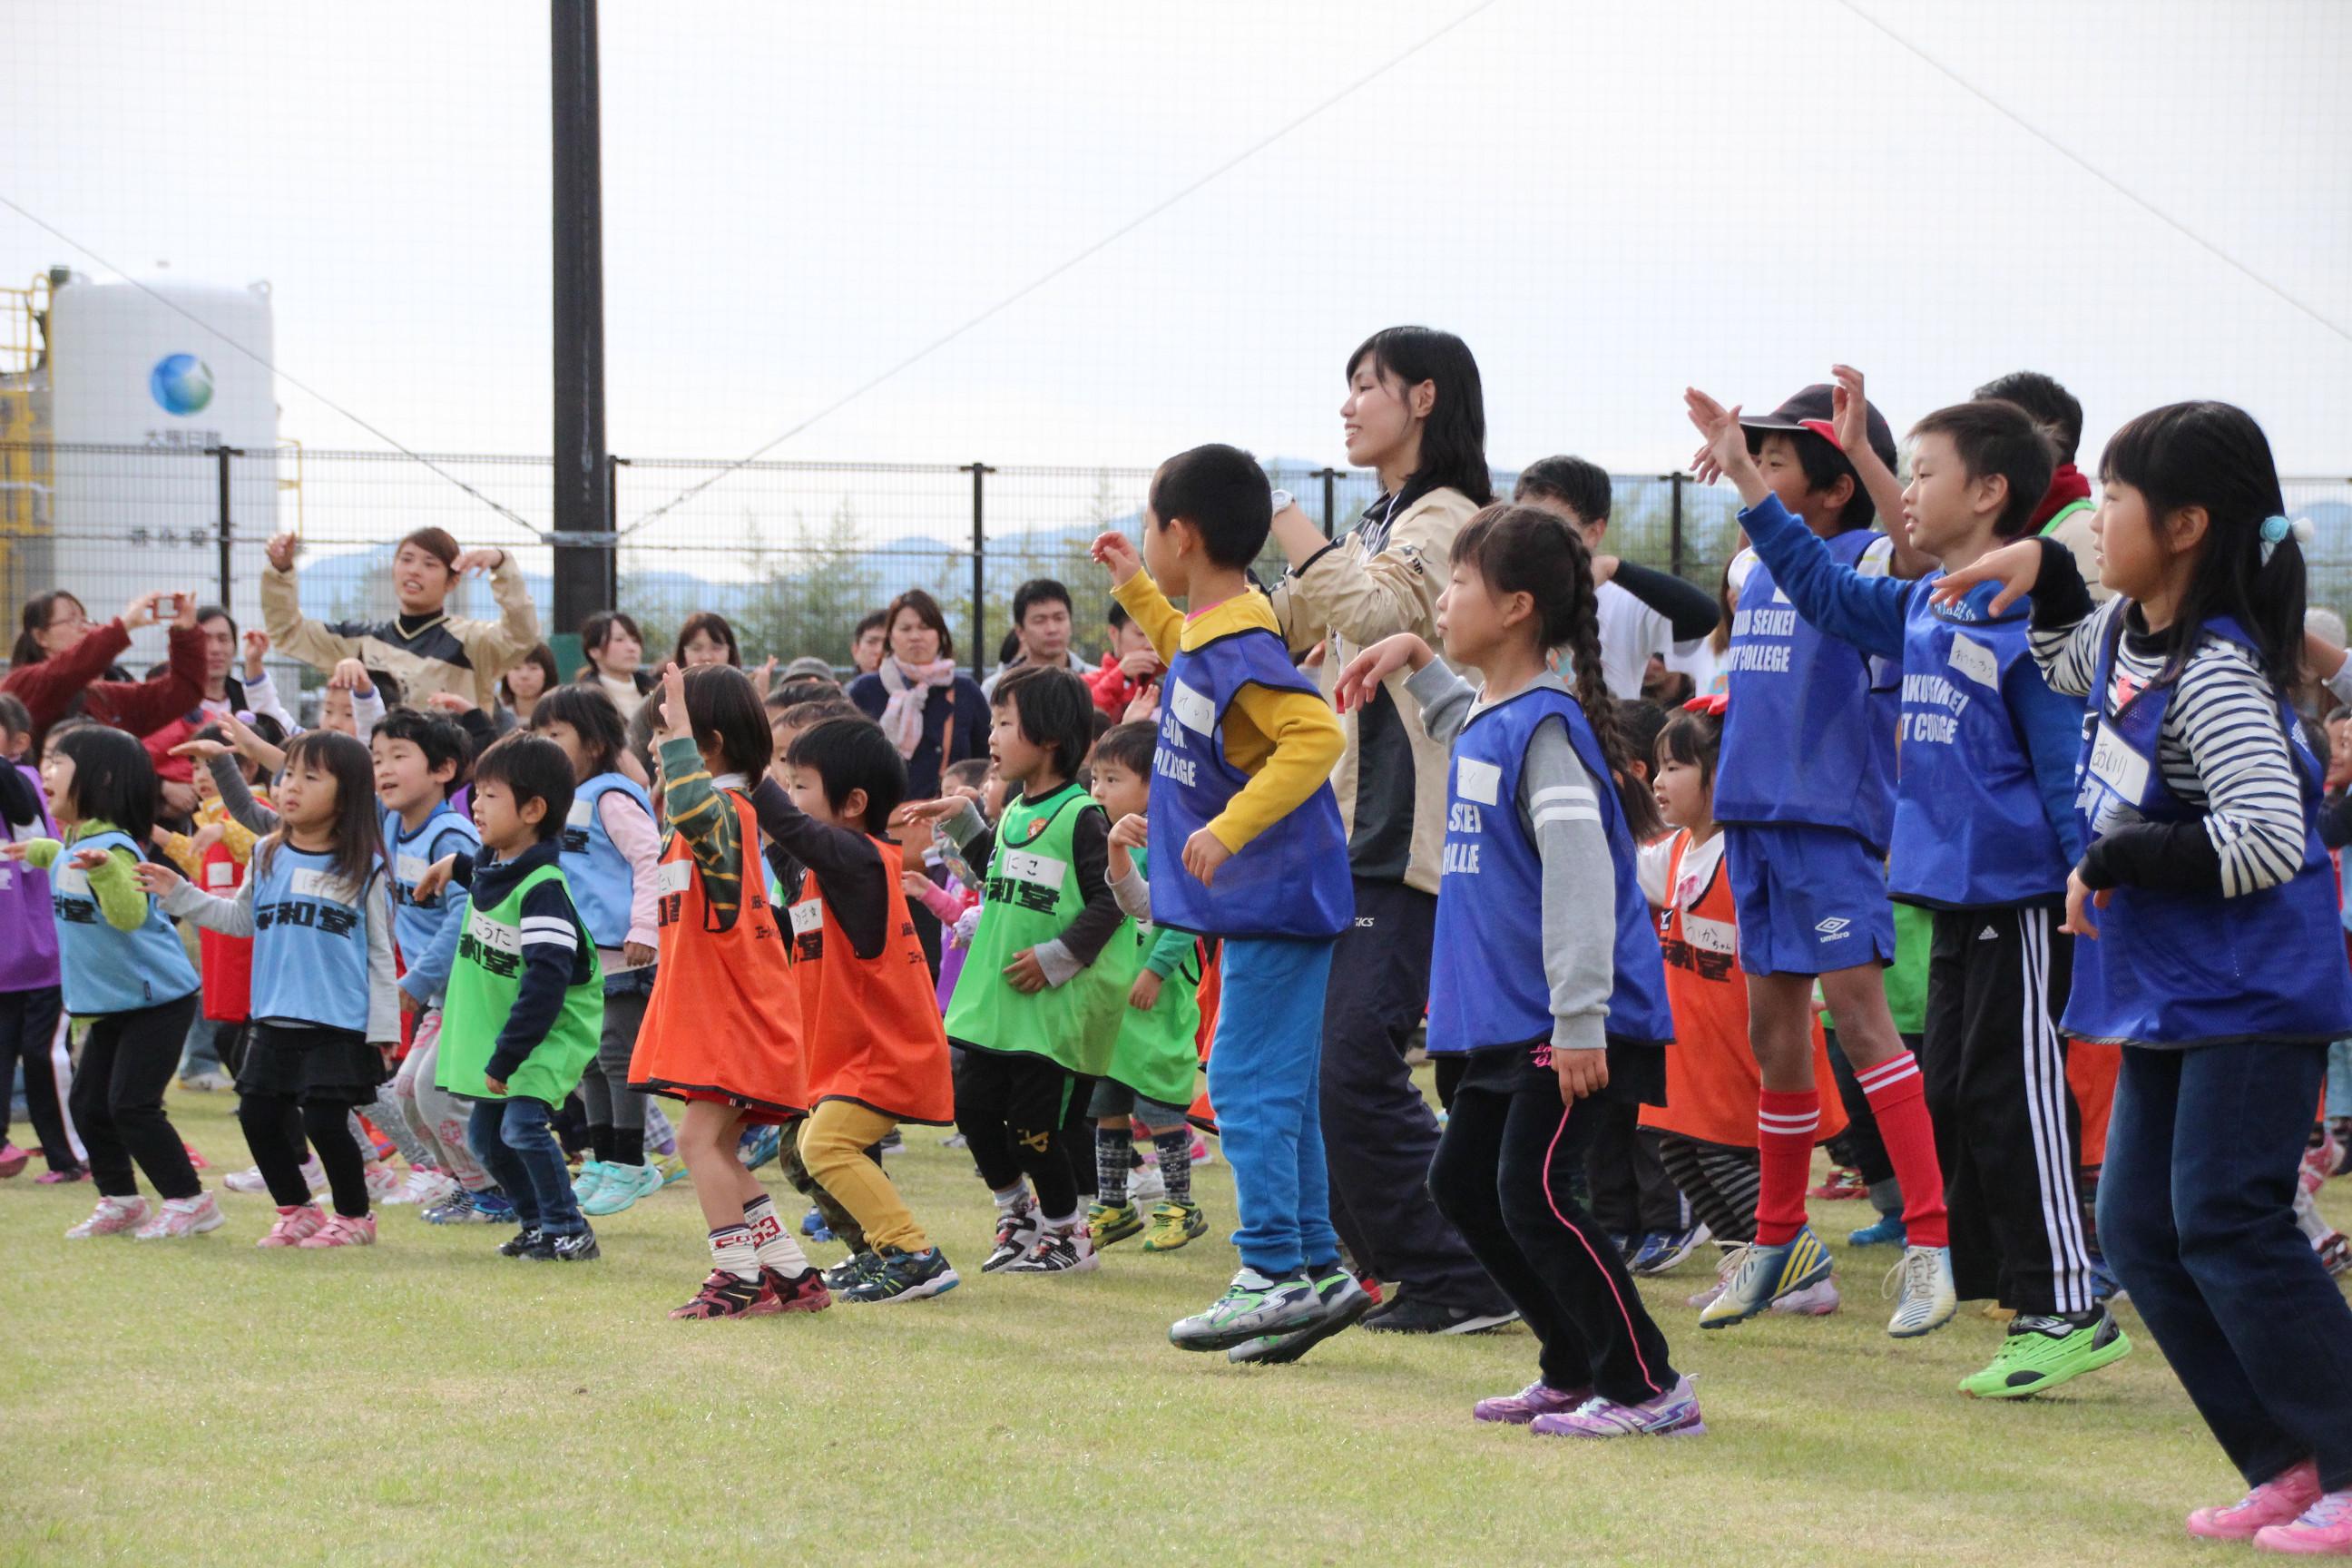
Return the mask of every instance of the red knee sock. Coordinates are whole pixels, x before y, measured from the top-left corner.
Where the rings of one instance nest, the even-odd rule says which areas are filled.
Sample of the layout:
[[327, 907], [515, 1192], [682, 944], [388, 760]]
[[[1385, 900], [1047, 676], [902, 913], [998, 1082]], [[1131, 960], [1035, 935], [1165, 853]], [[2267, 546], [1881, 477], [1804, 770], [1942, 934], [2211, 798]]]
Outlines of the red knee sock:
[[1905, 1199], [1905, 1219], [1908, 1246], [1944, 1247], [1949, 1245], [1943, 1181], [1931, 1121], [1924, 1099], [1924, 1087], [1916, 1059], [1906, 1049], [1875, 1067], [1855, 1073], [1872, 1110]]
[[1821, 1103], [1818, 1089], [1809, 1089], [1797, 1092], [1760, 1091], [1759, 1108], [1759, 1182], [1756, 1222], [1756, 1242], [1773, 1247], [1789, 1243], [1806, 1222], [1804, 1196], [1820, 1118]]

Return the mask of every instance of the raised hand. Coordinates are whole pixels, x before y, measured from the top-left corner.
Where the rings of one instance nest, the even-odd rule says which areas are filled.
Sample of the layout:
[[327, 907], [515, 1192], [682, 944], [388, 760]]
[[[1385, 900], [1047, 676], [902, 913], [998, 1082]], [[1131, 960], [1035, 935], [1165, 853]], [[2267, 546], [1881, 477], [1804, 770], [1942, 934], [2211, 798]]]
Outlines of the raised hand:
[[193, 588], [183, 588], [173, 595], [176, 610], [173, 624], [176, 628], [194, 629], [196, 625], [197, 599]]
[[1945, 575], [1929, 587], [1932, 602], [1946, 605], [1957, 603], [1972, 588], [1984, 582], [1999, 582], [2003, 585], [1989, 605], [1989, 612], [1998, 616], [2035, 586], [2042, 559], [2042, 546], [2037, 539], [2025, 539], [1988, 552], [1972, 564]]
[[444, 690], [429, 694], [424, 700], [427, 707], [456, 716], [476, 710], [479, 704], [465, 694]]
[[258, 682], [265, 673], [263, 660], [271, 645], [266, 631], [247, 630], [243, 635], [245, 681], [249, 684]]
[[1840, 448], [1850, 457], [1869, 448], [1866, 399], [1864, 393], [1864, 376], [1858, 369], [1843, 364], [1832, 365], [1832, 426]]
[[660, 704], [657, 714], [661, 737], [665, 739], [681, 738], [690, 735], [684, 672], [676, 661], [666, 664], [660, 683]]
[[764, 702], [769, 694], [777, 661], [774, 656], [771, 655], [750, 675], [756, 695]]
[[1122, 532], [1109, 530], [1097, 536], [1088, 550], [1092, 558], [1109, 571], [1114, 584], [1123, 584], [1134, 577], [1142, 568], [1141, 558], [1133, 542]]
[[231, 754], [235, 748], [228, 743], [206, 739], [192, 739], [169, 747], [169, 755], [186, 757], [200, 763], [207, 763], [221, 756]]
[[1759, 491], [1763, 489], [1761, 477], [1747, 447], [1746, 434], [1739, 422], [1740, 405], [1727, 408], [1713, 397], [1695, 388], [1685, 389], [1686, 415], [1705, 443], [1692, 465], [1703, 482], [1712, 483], [1719, 478], [1731, 479], [1746, 494], [1751, 482]]
[[356, 658], [346, 658], [338, 661], [326, 683], [327, 689], [367, 694], [373, 694], [373, 683], [366, 667]]
[[273, 536], [265, 546], [265, 555], [270, 566], [280, 571], [289, 571], [293, 568], [299, 542], [295, 532], [288, 531]]
[[163, 596], [160, 590], [137, 595], [128, 602], [120, 618], [126, 630], [136, 630], [155, 623], [157, 603]]
[[1122, 716], [1123, 722], [1157, 721], [1161, 694], [1161, 682], [1156, 679], [1145, 685], [1130, 701]]
[[1399, 633], [1375, 643], [1352, 658], [1339, 675], [1333, 692], [1334, 707], [1342, 713], [1370, 702], [1387, 678], [1409, 665], [1416, 673], [1429, 666], [1434, 657], [1425, 641], [1412, 633]]
[[486, 576], [490, 574], [503, 563], [506, 552], [500, 548], [478, 548], [462, 552], [451, 564], [452, 575], [462, 577], [469, 573], [478, 573]]

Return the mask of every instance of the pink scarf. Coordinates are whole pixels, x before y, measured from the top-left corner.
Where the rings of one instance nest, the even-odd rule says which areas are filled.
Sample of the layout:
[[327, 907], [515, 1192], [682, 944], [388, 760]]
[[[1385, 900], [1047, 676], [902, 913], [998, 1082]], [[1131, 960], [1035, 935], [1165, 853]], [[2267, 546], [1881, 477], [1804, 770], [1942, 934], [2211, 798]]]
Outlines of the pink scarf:
[[877, 670], [888, 697], [879, 725], [905, 758], [911, 758], [923, 738], [925, 714], [931, 691], [953, 686], [959, 668], [951, 658], [940, 658], [927, 666], [909, 667], [894, 657], [887, 657]]

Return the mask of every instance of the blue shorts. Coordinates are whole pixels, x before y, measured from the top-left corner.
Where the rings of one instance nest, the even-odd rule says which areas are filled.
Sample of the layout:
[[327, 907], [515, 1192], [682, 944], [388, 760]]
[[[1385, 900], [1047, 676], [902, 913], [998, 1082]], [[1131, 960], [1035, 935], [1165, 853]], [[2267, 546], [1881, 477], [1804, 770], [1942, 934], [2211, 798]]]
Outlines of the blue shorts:
[[1840, 829], [1769, 824], [1727, 826], [1725, 853], [1736, 908], [1740, 968], [1748, 974], [1820, 974], [1873, 963], [1892, 963], [1896, 951], [1884, 861], [1861, 838]]

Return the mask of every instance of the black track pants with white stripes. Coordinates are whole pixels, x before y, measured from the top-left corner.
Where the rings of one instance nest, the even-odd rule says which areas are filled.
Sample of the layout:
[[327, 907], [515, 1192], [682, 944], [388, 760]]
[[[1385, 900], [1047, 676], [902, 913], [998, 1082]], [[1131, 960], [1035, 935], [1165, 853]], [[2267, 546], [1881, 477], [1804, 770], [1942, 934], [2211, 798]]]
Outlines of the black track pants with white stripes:
[[2093, 1297], [2076, 1183], [2080, 1116], [2067, 1085], [2064, 1042], [2056, 1026], [2069, 991], [2073, 938], [2058, 931], [2060, 912], [2039, 908], [1934, 911], [1924, 1046], [1920, 1058], [1950, 1215], [1951, 1260], [1960, 1299], [1991, 1299], [2023, 1314], [2074, 1313], [2090, 1310]]

